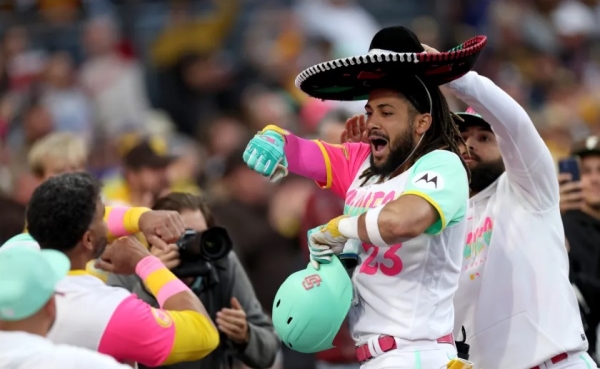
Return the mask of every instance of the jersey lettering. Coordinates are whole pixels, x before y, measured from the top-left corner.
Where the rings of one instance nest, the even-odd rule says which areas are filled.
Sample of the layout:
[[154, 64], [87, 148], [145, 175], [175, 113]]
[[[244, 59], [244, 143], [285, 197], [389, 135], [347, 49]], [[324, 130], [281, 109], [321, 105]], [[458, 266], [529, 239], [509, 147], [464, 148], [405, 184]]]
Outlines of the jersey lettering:
[[[375, 275], [379, 269], [384, 275], [392, 277], [397, 275], [403, 270], [403, 264], [401, 258], [396, 253], [402, 246], [402, 244], [393, 245], [386, 249], [382, 257], [378, 257], [380, 251], [379, 247], [369, 244], [363, 243], [363, 247], [368, 256], [363, 264], [361, 265], [360, 272], [369, 275]], [[380, 261], [379, 259], [384, 259]]]

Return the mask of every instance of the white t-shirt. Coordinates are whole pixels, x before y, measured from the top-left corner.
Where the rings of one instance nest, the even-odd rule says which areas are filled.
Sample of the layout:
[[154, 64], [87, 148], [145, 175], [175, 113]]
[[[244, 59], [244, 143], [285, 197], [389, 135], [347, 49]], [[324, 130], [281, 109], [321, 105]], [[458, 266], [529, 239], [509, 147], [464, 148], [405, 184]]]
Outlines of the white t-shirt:
[[388, 335], [407, 340], [426, 340], [433, 341], [452, 332], [454, 316], [452, 300], [458, 285], [465, 228], [465, 216], [468, 198], [468, 181], [466, 172], [457, 154], [443, 150], [436, 150], [421, 157], [413, 166], [403, 173], [382, 183], [377, 183], [377, 176], [363, 186], [360, 176], [369, 166], [370, 146], [363, 144], [330, 145], [321, 143], [327, 154], [326, 161], [331, 163], [327, 181], [335, 193], [345, 197], [344, 215], [359, 215], [371, 208], [379, 207], [404, 195], [416, 195], [431, 203], [440, 213], [440, 220], [427, 229], [423, 234], [400, 244], [386, 247], [362, 244], [359, 255], [361, 261], [355, 270], [352, 278], [355, 289], [355, 302], [351, 309], [349, 317], [352, 335], [357, 343], [362, 344], [375, 335]]
[[472, 107], [490, 124], [495, 134], [506, 169], [496, 182], [470, 199], [467, 217], [467, 231], [460, 285], [454, 300], [456, 312], [455, 337], [461, 337], [461, 326], [465, 327], [472, 361], [476, 364], [476, 368], [497, 369], [534, 367], [562, 353], [584, 351], [588, 348], [575, 295], [568, 278], [569, 268], [563, 227], [559, 209], [559, 194], [553, 159], [526, 112], [509, 96], [488, 79], [471, 72], [448, 85], [457, 96]]
[[109, 356], [81, 348], [65, 345], [57, 345], [43, 337], [23, 332], [0, 332], [0, 345], [1, 349], [0, 360], [0, 369], [91, 369], [131, 369], [131, 367], [123, 364], [120, 364]]

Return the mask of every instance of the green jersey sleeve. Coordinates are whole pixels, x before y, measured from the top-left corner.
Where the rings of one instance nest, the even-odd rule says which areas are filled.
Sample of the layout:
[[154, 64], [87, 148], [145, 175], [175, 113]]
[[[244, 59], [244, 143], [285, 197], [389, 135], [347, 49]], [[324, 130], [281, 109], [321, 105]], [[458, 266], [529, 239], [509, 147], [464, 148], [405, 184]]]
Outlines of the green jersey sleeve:
[[430, 235], [439, 234], [443, 229], [464, 219], [466, 213], [469, 194], [469, 186], [467, 173], [459, 157], [450, 151], [442, 150], [435, 150], [423, 156], [411, 168], [405, 191], [401, 195], [415, 195], [421, 197], [430, 203], [439, 213], [439, 219], [424, 232]]

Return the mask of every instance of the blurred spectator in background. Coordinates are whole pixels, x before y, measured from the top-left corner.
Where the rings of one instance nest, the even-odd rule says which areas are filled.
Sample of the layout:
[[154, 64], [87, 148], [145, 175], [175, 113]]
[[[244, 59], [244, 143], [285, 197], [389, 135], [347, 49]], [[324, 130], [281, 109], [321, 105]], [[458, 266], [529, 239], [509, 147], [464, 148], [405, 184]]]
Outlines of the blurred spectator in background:
[[90, 104], [83, 92], [76, 83], [76, 76], [72, 58], [68, 53], [62, 52], [51, 55], [46, 65], [43, 81], [41, 101], [50, 110], [54, 124], [55, 131], [66, 131], [75, 133], [84, 138], [86, 142], [90, 142], [93, 130], [94, 119]]
[[90, 20], [85, 26], [83, 39], [87, 55], [86, 59], [82, 66], [81, 75], [82, 86], [92, 99], [95, 106], [97, 129], [105, 135], [112, 136], [127, 130], [137, 130], [143, 132], [146, 119], [150, 108], [143, 76], [143, 70], [136, 60], [124, 56], [117, 47], [121, 37], [116, 21], [108, 16], [102, 16]]
[[26, 208], [25, 206], [10, 198], [0, 195], [0, 213], [0, 246], [11, 238], [23, 232], [25, 225], [25, 212]]
[[3, 52], [6, 62], [6, 68], [10, 83], [10, 87], [12, 90], [25, 93], [42, 71], [44, 67], [45, 55], [42, 51], [32, 48], [29, 42], [29, 36], [25, 27], [15, 26], [7, 30], [4, 36], [3, 48]]
[[559, 177], [561, 194], [561, 208], [565, 232], [570, 248], [570, 274], [571, 280], [580, 293], [579, 301], [587, 337], [589, 341], [589, 353], [596, 361], [600, 362], [596, 351], [597, 339], [597, 332], [600, 322], [600, 136], [590, 136], [586, 140], [575, 143], [572, 149], [572, 154], [578, 156], [581, 161], [581, 181], [572, 181], [569, 173], [561, 173]]
[[172, 2], [167, 27], [155, 41], [152, 48], [153, 61], [161, 72], [161, 105], [172, 117], [179, 131], [191, 136], [195, 136], [205, 117], [226, 107], [228, 98], [227, 94], [233, 83], [233, 66], [226, 54], [222, 52], [223, 44], [231, 29], [238, 11], [238, 0], [226, 0], [212, 1], [214, 9], [212, 13], [200, 15], [196, 14], [193, 8], [193, 2], [182, 0]]
[[28, 160], [29, 167], [31, 171], [38, 180], [42, 182], [54, 175], [70, 172], [74, 172], [85, 171], [86, 167], [88, 154], [85, 141], [82, 137], [66, 132], [56, 132], [48, 135], [35, 143], [29, 153]]
[[333, 49], [334, 58], [341, 58], [364, 53], [374, 35], [379, 31], [380, 26], [373, 16], [355, 0], [299, 0], [296, 10], [305, 33], [310, 35], [323, 37], [331, 42]]
[[135, 143], [131, 144], [123, 143], [122, 164], [122, 175], [107, 181], [103, 190], [103, 198], [108, 205], [123, 205], [143, 207], [151, 207], [159, 196], [169, 189], [170, 184], [167, 173], [167, 168], [176, 159], [169, 154], [166, 142], [158, 137], [147, 137], [139, 138], [133, 135], [131, 140]]

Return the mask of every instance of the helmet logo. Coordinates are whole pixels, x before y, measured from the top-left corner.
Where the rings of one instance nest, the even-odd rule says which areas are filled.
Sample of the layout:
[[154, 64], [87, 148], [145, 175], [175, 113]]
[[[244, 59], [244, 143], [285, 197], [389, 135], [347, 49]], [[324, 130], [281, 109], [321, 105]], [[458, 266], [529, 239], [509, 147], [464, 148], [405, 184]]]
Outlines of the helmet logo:
[[319, 287], [322, 281], [321, 277], [317, 274], [313, 274], [304, 278], [302, 285], [303, 286], [305, 290], [309, 290], [316, 286], [317, 287]]

